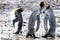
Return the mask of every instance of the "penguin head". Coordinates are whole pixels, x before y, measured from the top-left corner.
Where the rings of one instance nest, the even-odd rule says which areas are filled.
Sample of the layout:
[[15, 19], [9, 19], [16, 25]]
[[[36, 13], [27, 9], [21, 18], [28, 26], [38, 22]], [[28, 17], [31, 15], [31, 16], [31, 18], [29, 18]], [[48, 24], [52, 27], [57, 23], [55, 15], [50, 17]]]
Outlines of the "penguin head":
[[19, 13], [23, 12], [23, 10], [24, 9], [20, 8], [18, 9], [17, 10], [18, 14]]
[[40, 4], [41, 9], [43, 6], [44, 8], [44, 2], [43, 0]]
[[47, 3], [48, 4], [45, 4], [46, 9], [49, 9], [50, 7], [51, 6]]

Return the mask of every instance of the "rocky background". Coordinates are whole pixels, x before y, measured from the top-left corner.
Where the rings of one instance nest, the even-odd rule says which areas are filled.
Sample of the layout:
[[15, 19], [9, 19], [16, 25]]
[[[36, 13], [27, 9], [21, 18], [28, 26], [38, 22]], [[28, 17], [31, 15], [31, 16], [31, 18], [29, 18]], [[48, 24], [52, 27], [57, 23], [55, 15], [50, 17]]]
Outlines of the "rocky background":
[[[43, 17], [41, 17], [41, 22], [39, 31], [36, 33], [36, 36], [41, 37], [41, 38], [38, 39], [28, 38], [25, 37], [28, 30], [27, 26], [28, 28], [28, 22], [30, 14], [31, 16], [32, 11], [37, 10], [35, 9], [39, 8], [39, 4], [42, 0], [0, 0], [0, 33], [1, 37], [0, 35], [1, 40], [43, 40], [41, 39], [46, 40], [59, 40], [60, 38], [58, 37], [57, 36], [60, 36], [60, 0], [56, 1], [58, 0], [44, 0], [46, 2], [50, 3], [51, 6], [54, 12], [54, 14], [56, 18], [56, 23], [57, 25], [56, 30], [56, 38], [54, 39], [46, 39], [42, 38], [41, 36], [45, 34], [45, 31], [43, 25]], [[23, 19], [24, 23], [23, 24], [23, 29], [22, 27], [23, 31], [22, 29], [23, 33], [18, 35], [13, 34], [15, 31], [17, 27], [18, 22], [17, 21], [16, 26], [15, 28], [12, 24], [12, 20], [14, 19], [14, 15], [11, 14], [13, 14], [12, 10], [15, 8], [19, 7], [18, 8], [22, 7], [24, 10], [24, 12], [22, 12]], [[35, 26], [36, 26], [36, 25], [35, 24]], [[41, 32], [41, 33], [40, 34], [40, 32]]]

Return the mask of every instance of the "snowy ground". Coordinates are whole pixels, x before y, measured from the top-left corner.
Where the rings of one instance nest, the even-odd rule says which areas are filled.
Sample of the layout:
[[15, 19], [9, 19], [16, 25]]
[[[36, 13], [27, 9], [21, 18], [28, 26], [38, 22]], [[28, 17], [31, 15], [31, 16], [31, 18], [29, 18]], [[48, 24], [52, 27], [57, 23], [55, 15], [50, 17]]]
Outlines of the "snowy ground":
[[[13, 15], [12, 17], [12, 12], [4, 12], [0, 13], [0, 26], [1, 30], [0, 28], [1, 34], [0, 32], [1, 38], [1, 40], [59, 40], [60, 38], [58, 37], [57, 36], [58, 34], [60, 37], [60, 18], [59, 14], [60, 16], [59, 12], [60, 14], [60, 10], [58, 11], [59, 10], [54, 10], [54, 13], [56, 17], [57, 26], [56, 30], [56, 38], [53, 39], [49, 38], [46, 39], [41, 37], [43, 34], [44, 36], [45, 32], [43, 25], [43, 17], [41, 17], [41, 22], [40, 27], [38, 31], [37, 33], [36, 31], [36, 36], [40, 37], [40, 38], [35, 39], [31, 38], [27, 38], [25, 37], [28, 30], [28, 28], [26, 27], [28, 27], [28, 23], [29, 17], [32, 12], [30, 10], [26, 11], [25, 11], [22, 13], [23, 17], [23, 21], [27, 23], [24, 23], [22, 24], [27, 26], [22, 26], [24, 27], [22, 29], [23, 33], [21, 34], [17, 34], [19, 35], [13, 34], [16, 30], [18, 22], [17, 21], [16, 26], [15, 28], [12, 24], [12, 20], [14, 17]], [[35, 26], [36, 26], [36, 25], [35, 24]]]

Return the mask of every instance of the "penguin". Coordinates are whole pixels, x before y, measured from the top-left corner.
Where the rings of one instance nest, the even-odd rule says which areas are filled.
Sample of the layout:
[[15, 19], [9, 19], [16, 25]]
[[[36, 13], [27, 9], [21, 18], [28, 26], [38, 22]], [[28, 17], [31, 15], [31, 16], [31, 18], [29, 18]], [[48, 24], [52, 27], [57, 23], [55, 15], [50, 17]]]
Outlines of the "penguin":
[[18, 22], [18, 27], [16, 32], [14, 33], [17, 34], [22, 33], [22, 28], [23, 20], [22, 15], [23, 9], [21, 8], [15, 8], [13, 11], [15, 15], [15, 19], [13, 20], [13, 24], [15, 27], [15, 23]]
[[[47, 32], [44, 36], [41, 36], [45, 38], [50, 37], [54, 38], [55, 36], [56, 24], [56, 22], [54, 14], [49, 4], [46, 4], [46, 10], [44, 12], [45, 15], [44, 20], [44, 26]], [[50, 27], [48, 31], [47, 29], [47, 21], [49, 21], [49, 25]]]

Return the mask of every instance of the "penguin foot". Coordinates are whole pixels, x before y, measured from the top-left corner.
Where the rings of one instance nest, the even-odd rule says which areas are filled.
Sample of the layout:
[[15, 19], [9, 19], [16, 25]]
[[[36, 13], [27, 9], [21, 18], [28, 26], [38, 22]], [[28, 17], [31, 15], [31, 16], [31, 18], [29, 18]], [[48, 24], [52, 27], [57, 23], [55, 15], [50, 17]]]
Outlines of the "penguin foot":
[[32, 35], [31, 34], [27, 34], [26, 37], [30, 37], [28, 36], [32, 37]]
[[43, 38], [47, 38], [49, 34], [50, 33], [46, 33], [43, 37], [42, 35]]
[[32, 34], [33, 38], [38, 38], [40, 37], [36, 37], [35, 34]]

